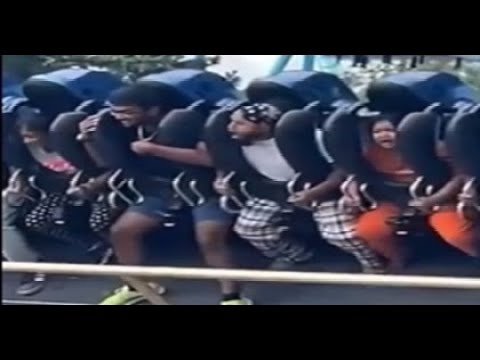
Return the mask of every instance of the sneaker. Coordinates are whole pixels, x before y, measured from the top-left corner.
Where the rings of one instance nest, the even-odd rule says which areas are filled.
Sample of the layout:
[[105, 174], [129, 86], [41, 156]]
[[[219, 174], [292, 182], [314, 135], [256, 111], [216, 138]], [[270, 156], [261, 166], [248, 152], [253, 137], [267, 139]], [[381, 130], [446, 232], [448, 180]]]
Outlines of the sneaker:
[[242, 298], [238, 299], [222, 301], [221, 300], [220, 305], [253, 305], [253, 301], [247, 298]]
[[277, 258], [268, 266], [268, 270], [277, 271], [283, 271], [292, 269], [295, 265], [296, 263], [288, 259], [281, 258]]
[[16, 294], [22, 296], [32, 296], [40, 292], [45, 288], [46, 282], [46, 275], [42, 273], [37, 273], [35, 274], [25, 274], [22, 279], [20, 285], [16, 291]]
[[296, 265], [303, 264], [309, 261], [314, 257], [314, 253], [312, 252], [306, 252], [300, 257], [295, 259], [283, 258], [277, 258], [270, 264], [268, 268], [269, 270], [278, 271], [282, 271], [289, 270], [295, 267]]
[[[146, 300], [140, 293], [135, 290], [129, 289], [131, 288], [126, 285], [114, 291], [113, 294], [108, 296], [108, 297], [101, 301], [99, 305], [134, 305], [138, 303]], [[155, 289], [158, 295], [162, 295], [166, 293], [166, 289], [162, 286], [156, 285], [151, 284], [150, 286]]]

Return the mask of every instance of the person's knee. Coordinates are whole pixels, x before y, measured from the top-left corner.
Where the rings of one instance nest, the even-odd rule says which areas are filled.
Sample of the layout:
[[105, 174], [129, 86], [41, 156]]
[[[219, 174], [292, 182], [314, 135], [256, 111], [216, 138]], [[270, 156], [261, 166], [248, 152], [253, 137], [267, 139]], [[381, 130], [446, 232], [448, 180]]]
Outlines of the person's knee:
[[207, 250], [215, 250], [224, 247], [228, 239], [230, 232], [230, 225], [227, 223], [208, 221], [210, 222], [205, 222], [197, 223], [195, 227], [196, 233], [196, 238], [197, 242], [202, 249]]
[[254, 241], [264, 237], [266, 233], [270, 233], [272, 230], [272, 225], [267, 222], [263, 221], [258, 221], [254, 223], [249, 222], [239, 218], [234, 226], [234, 232], [240, 237], [244, 239]]
[[155, 219], [148, 217], [144, 215], [131, 212], [125, 212], [110, 228], [110, 237], [113, 242], [126, 240], [131, 239], [137, 239], [143, 237], [147, 233], [152, 230], [162, 222]]
[[355, 237], [363, 239], [367, 241], [371, 240], [376, 241], [380, 241], [394, 236], [395, 232], [393, 226], [389, 224], [389, 220], [393, 217], [398, 215], [399, 211], [391, 206], [385, 205], [379, 207], [360, 216], [357, 221], [355, 232]]
[[477, 257], [480, 255], [480, 239], [474, 228], [472, 223], [464, 219], [453, 210], [451, 211], [440, 211], [430, 216], [429, 220], [429, 224], [434, 231], [446, 242], [464, 252]]

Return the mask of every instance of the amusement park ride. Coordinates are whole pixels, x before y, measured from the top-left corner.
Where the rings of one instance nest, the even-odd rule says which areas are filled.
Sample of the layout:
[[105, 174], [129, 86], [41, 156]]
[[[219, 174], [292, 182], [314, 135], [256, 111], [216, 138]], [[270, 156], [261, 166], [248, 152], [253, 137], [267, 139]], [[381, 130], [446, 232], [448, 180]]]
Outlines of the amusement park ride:
[[302, 70], [311, 71], [318, 69], [325, 70], [336, 70], [343, 60], [352, 59], [352, 66], [357, 66], [366, 67], [371, 60], [380, 60], [386, 64], [391, 64], [394, 60], [394, 58], [410, 59], [410, 67], [414, 68], [423, 63], [428, 59], [432, 59], [444, 61], [454, 60], [456, 61], [455, 68], [461, 68], [463, 61], [467, 61], [480, 62], [480, 55], [279, 55], [274, 64], [270, 72], [270, 75], [275, 75], [285, 70], [294, 57], [303, 57], [303, 63]]

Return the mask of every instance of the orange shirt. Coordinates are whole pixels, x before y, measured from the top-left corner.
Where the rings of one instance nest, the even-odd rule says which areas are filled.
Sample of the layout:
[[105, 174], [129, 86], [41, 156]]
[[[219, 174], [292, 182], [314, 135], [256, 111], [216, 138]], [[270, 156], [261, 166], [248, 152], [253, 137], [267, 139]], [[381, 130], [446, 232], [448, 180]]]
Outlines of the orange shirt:
[[392, 181], [408, 184], [412, 183], [416, 177], [414, 171], [410, 169], [401, 156], [395, 149], [385, 149], [375, 145], [373, 145], [365, 152], [364, 156], [371, 164], [375, 170], [391, 178]]

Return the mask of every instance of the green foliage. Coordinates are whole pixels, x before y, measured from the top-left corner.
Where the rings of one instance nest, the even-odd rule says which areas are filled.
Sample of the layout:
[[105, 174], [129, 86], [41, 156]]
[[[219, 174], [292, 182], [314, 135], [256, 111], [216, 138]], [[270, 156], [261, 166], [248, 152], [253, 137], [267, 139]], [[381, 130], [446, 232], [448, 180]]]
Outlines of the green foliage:
[[150, 73], [175, 68], [188, 66], [202, 68], [219, 62], [219, 56], [207, 56], [203, 59], [185, 62], [184, 55], [2, 55], [2, 70], [11, 72], [24, 78], [36, 73], [73, 66], [107, 68], [124, 76], [136, 77]]

